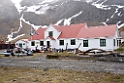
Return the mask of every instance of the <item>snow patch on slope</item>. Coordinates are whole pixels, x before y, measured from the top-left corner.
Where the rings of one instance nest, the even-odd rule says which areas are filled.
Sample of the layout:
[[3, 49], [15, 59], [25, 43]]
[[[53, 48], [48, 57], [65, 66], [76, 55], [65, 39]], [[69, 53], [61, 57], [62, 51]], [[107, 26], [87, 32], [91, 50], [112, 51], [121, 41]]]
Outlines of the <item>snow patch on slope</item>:
[[11, 41], [16, 39], [20, 37], [26, 35], [24, 34], [19, 35], [14, 38], [13, 37], [11, 34], [9, 35], [8, 35], [7, 39], [8, 37], [8, 41], [5, 42], [11, 42]]
[[11, 0], [15, 5], [15, 6], [17, 9], [20, 14], [22, 10], [21, 4], [20, 6], [20, 2], [23, 0]]
[[[22, 29], [20, 28], [23, 28], [22, 23], [22, 21], [26, 23], [31, 26], [32, 29], [32, 27], [36, 30], [40, 27], [42, 26], [40, 25], [36, 25], [32, 24], [28, 21], [26, 21], [23, 17], [23, 13], [22, 16], [20, 18], [20, 26], [18, 30], [13, 32], [10, 33], [12, 34], [9, 34], [7, 38], [8, 38], [8, 41], [6, 42], [9, 42], [21, 36], [26, 35], [24, 34], [16, 36], [18, 37], [13, 38], [13, 35], [16, 33], [20, 33], [18, 32]], [[43, 27], [44, 27], [44, 26], [43, 25]]]
[[[36, 5], [35, 5], [28, 7], [24, 6], [26, 7], [21, 7], [20, 2], [23, 0], [11, 0], [15, 5], [15, 6], [20, 14], [22, 11], [25, 12], [34, 12], [36, 14], [45, 14], [47, 10], [55, 7], [63, 5], [65, 2], [64, 0], [60, 5], [49, 6], [51, 5], [48, 5], [56, 2], [61, 0], [42, 0], [42, 2]], [[120, 13], [119, 10], [120, 8], [124, 8], [124, 6], [116, 5], [104, 5], [105, 2], [107, 2], [107, 0], [96, 0], [98, 1], [90, 0], [84, 0], [86, 1], [82, 0], [72, 0], [75, 1], [80, 1], [87, 2], [87, 3], [92, 5], [99, 9], [106, 10], [110, 10], [114, 7], [116, 11], [111, 15], [111, 17], [106, 19], [105, 22], [101, 22], [102, 24], [107, 25], [107, 22], [117, 14], [118, 16], [122, 16], [123, 15], [121, 11]], [[23, 16], [24, 15], [21, 15], [20, 20], [20, 26], [18, 30], [14, 32], [11, 33], [11, 35], [7, 35], [11, 37], [12, 37], [14, 33], [18, 33], [23, 26], [22, 25], [22, 21], [26, 23], [32, 27], [36, 30], [40, 27], [44, 27], [41, 25], [36, 25], [32, 24], [28, 21], [25, 20]], [[81, 14], [82, 14], [82, 11], [80, 11], [80, 12], [76, 14], [69, 18], [65, 18], [64, 20], [64, 18], [59, 20], [55, 25], [59, 25], [60, 24], [64, 21], [64, 25], [69, 25], [71, 24], [71, 20], [74, 18], [75, 18]], [[121, 27], [123, 25], [122, 23]], [[19, 2], [14, 2], [17, 1]], [[67, 1], [66, 2], [67, 4]]]
[[64, 19], [59, 20], [56, 24], [55, 22], [55, 25], [59, 26], [57, 25], [61, 24]]
[[118, 25], [118, 28], [120, 28], [124, 26], [124, 23], [120, 25]]
[[51, 3], [54, 3], [60, 0], [43, 0], [45, 1], [41, 1], [43, 2], [39, 4]]
[[71, 21], [72, 19], [78, 17], [81, 13], [82, 15], [82, 11], [80, 11], [80, 12], [67, 19], [64, 20], [64, 25], [70, 25], [71, 23]]
[[36, 25], [32, 24], [28, 21], [26, 21], [23, 17], [23, 16], [22, 14], [21, 21], [22, 21], [34, 28], [36, 30], [40, 27], [42, 26], [40, 25]]
[[92, 3], [91, 5], [92, 5], [100, 9], [106, 10], [110, 10], [112, 8], [108, 5], [102, 5], [106, 2], [108, 1], [106, 0], [105, 0], [100, 3], [98, 3], [102, 0], [98, 0], [98, 1]]
[[[34, 12], [35, 14], [45, 14], [45, 12], [51, 7], [48, 4], [45, 4], [45, 5], [34, 5], [34, 6], [27, 7], [27, 10], [24, 11], [24, 12]], [[39, 9], [39, 10], [38, 9]], [[38, 11], [37, 10], [38, 10]]]
[[72, 19], [78, 17], [81, 13], [82, 15], [82, 11], [80, 11], [80, 12], [74, 15], [67, 19], [62, 19], [60, 20], [56, 23], [54, 24], [58, 26], [60, 24], [64, 21], [64, 25], [70, 25], [71, 23], [71, 21]]
[[105, 3], [109, 0], [99, 0], [95, 1], [91, 0], [86, 0], [87, 3], [92, 5], [99, 9], [106, 10], [111, 10], [113, 7], [115, 10], [115, 12], [110, 16], [112, 17], [108, 18], [103, 22], [100, 23], [106, 25], [107, 25], [107, 22], [110, 22], [108, 21], [115, 17], [115, 15], [122, 16], [122, 12], [119, 12], [119, 9], [124, 8], [124, 6], [118, 5], [104, 5], [104, 3]]

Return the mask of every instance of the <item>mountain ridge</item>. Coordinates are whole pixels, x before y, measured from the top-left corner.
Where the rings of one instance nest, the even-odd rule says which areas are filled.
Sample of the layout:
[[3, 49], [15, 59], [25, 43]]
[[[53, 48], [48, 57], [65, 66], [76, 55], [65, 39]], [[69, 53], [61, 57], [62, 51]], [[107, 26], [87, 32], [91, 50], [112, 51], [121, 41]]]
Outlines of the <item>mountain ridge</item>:
[[[22, 34], [26, 34], [28, 38], [28, 35], [29, 37], [31, 27], [33, 27], [35, 29], [37, 29], [45, 25], [47, 26], [52, 23], [52, 24], [61, 25], [68, 25], [73, 24], [82, 23], [86, 22], [88, 25], [89, 26], [105, 25], [114, 24], [123, 25], [124, 23], [124, 1], [122, 0], [112, 0], [114, 1], [108, 0], [22, 0], [20, 3], [16, 4], [14, 3], [10, 0], [2, 0], [0, 5], [3, 5], [1, 4], [6, 3], [4, 9], [2, 8], [4, 7], [0, 7], [0, 11], [3, 11], [3, 16], [1, 16], [5, 18], [0, 18], [0, 27], [4, 27], [4, 29], [0, 31], [1, 34], [0, 35], [4, 35], [4, 38], [6, 38], [8, 34], [11, 38], [11, 39], [17, 36]], [[5, 13], [7, 12], [2, 10], [8, 10], [7, 14]], [[2, 33], [5, 32], [6, 30], [6, 33]]]

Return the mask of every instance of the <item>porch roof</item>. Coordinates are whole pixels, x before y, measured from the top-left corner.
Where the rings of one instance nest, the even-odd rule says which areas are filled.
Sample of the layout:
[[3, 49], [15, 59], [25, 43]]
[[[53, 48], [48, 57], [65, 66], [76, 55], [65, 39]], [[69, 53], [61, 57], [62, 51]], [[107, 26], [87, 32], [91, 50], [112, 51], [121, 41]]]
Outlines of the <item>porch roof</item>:
[[55, 40], [52, 36], [48, 36], [48, 38], [52, 39], [50, 40]]

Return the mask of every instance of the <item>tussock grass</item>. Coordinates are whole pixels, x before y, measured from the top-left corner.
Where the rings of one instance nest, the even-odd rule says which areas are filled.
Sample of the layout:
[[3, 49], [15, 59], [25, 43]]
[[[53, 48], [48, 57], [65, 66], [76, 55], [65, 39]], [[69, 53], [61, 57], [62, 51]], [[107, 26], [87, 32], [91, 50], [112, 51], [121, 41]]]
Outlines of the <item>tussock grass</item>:
[[124, 52], [124, 48], [122, 47], [119, 48], [114, 50], [116, 52]]
[[34, 69], [24, 68], [8, 67], [0, 67], [0, 83], [124, 83], [124, 75], [118, 75], [109, 73], [105, 73], [101, 72], [102, 73], [90, 72], [85, 72], [69, 70], [49, 69], [44, 71], [43, 69]]
[[5, 55], [0, 55], [0, 58], [3, 58], [4, 56]]

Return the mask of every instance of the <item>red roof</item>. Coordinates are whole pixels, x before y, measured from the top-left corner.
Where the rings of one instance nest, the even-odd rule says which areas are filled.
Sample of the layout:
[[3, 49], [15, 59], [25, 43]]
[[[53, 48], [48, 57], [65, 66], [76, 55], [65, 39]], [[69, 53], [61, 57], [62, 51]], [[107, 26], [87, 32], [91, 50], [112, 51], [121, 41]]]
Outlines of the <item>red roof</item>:
[[101, 37], [113, 37], [115, 34], [116, 29], [116, 25], [109, 25], [107, 26], [97, 26], [93, 27], [83, 28], [81, 30], [78, 34], [76, 38], [88, 38]]
[[[75, 24], [67, 26], [57, 26], [53, 25], [53, 27], [54, 27], [59, 31], [61, 32], [60, 36], [57, 38], [89, 38], [104, 37], [113, 37], [115, 34], [116, 29], [116, 25], [101, 26], [86, 27], [86, 23], [82, 24]], [[37, 31], [38, 35], [36, 34], [35, 33], [32, 37], [32, 40], [36, 40], [45, 39], [44, 36], [44, 31], [47, 29], [45, 28], [39, 28]], [[55, 40], [54, 38], [49, 36], [49, 37], [51, 40]]]
[[33, 34], [33, 36], [30, 37], [29, 40], [31, 40], [31, 37], [32, 37], [32, 40], [37, 40], [44, 39], [44, 30], [45, 32], [46, 28], [39, 28], [37, 31], [38, 34]]
[[77, 34], [81, 31], [80, 30], [86, 26], [86, 23], [82, 24], [74, 24], [66, 26], [54, 26], [57, 30], [61, 31], [61, 33], [59, 37], [57, 38], [76, 38]]

